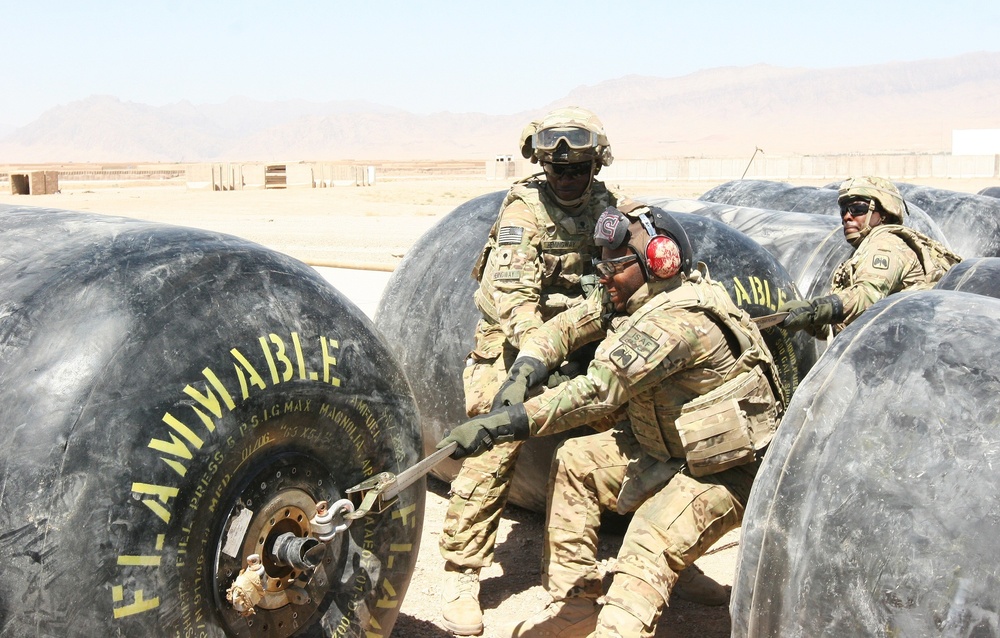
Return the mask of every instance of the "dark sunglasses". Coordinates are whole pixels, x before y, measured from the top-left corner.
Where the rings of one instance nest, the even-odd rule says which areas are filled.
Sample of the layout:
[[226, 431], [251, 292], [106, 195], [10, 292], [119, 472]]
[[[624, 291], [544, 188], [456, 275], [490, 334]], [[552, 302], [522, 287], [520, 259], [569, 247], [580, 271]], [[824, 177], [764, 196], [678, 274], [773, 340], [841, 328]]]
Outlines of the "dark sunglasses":
[[582, 162], [584, 163], [560, 164], [548, 163], [545, 165], [547, 172], [551, 172], [555, 176], [567, 178], [573, 178], [585, 175], [590, 175], [592, 162]]
[[596, 270], [602, 277], [609, 278], [621, 273], [633, 262], [636, 262], [639, 258], [635, 255], [628, 255], [618, 258], [603, 260], [594, 260], [594, 265]]
[[861, 200], [857, 200], [841, 205], [840, 209], [842, 214], [847, 213], [853, 217], [865, 215], [869, 212], [870, 205], [870, 201]]

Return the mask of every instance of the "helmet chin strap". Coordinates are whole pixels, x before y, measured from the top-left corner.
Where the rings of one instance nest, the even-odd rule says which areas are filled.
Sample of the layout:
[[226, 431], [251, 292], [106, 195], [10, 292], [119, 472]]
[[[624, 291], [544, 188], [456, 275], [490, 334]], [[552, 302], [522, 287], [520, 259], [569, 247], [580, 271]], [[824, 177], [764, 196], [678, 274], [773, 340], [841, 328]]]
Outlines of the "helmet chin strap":
[[849, 244], [855, 247], [871, 232], [870, 220], [875, 208], [875, 201], [870, 199], [867, 213], [865, 215], [864, 222], [859, 231], [844, 235]]

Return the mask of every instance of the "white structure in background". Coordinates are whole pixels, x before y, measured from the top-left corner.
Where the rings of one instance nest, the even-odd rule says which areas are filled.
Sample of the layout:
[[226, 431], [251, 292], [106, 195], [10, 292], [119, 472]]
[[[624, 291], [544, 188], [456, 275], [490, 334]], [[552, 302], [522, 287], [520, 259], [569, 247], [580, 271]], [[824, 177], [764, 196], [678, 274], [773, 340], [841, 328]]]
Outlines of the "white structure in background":
[[967, 129], [963, 130], [953, 130], [952, 155], [1000, 155], [1000, 129]]

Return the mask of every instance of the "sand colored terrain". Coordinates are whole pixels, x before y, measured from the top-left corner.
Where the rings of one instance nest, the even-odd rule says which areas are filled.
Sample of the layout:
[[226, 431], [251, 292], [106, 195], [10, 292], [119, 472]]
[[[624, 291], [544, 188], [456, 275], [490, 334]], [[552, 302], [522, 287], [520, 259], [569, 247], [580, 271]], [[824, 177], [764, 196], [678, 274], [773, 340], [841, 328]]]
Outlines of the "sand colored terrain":
[[[507, 189], [507, 183], [467, 178], [431, 177], [380, 181], [376, 186], [318, 189], [216, 192], [187, 190], [183, 183], [156, 187], [108, 183], [64, 183], [60, 194], [35, 196], [0, 194], [0, 205], [47, 207], [129, 217], [230, 233], [275, 249], [312, 264], [392, 271], [414, 242], [457, 206], [480, 195]], [[498, 637], [506, 623], [527, 617], [543, 608], [548, 599], [539, 582], [544, 521], [541, 515], [512, 506], [507, 509], [500, 529], [496, 563], [483, 573], [481, 598], [486, 616], [486, 637]], [[433, 478], [429, 483], [419, 559], [392, 635], [398, 638], [436, 638], [450, 635], [435, 624], [438, 620], [442, 563], [436, 547], [445, 512], [447, 485]], [[707, 608], [674, 599], [659, 623], [658, 638], [722, 638], [731, 634], [727, 607]], [[721, 583], [732, 584], [739, 550], [739, 534], [737, 530], [724, 537], [697, 565]], [[629, 194], [694, 198], [718, 184], [714, 182], [638, 182], [618, 184]], [[996, 180], [926, 180], [919, 183], [973, 194]], [[613, 559], [621, 537], [607, 532], [601, 538], [601, 558]], [[799, 183], [818, 187], [823, 183]]]
[[[123, 216], [233, 234], [280, 251], [313, 265], [330, 265], [392, 270], [410, 246], [443, 216], [474, 197], [507, 189], [508, 182], [481, 179], [434, 176], [385, 179], [370, 187], [343, 186], [313, 189], [214, 191], [187, 189], [182, 179], [160, 186], [132, 185], [127, 182], [60, 182], [61, 192], [53, 195], [15, 195], [0, 191], [0, 203], [18, 206], [46, 207]], [[708, 181], [638, 181], [617, 183], [624, 192], [637, 196], [695, 198], [722, 182]], [[976, 194], [983, 187], [997, 185], [997, 179], [935, 179], [910, 182]], [[795, 181], [794, 185], [823, 186], [831, 180]]]

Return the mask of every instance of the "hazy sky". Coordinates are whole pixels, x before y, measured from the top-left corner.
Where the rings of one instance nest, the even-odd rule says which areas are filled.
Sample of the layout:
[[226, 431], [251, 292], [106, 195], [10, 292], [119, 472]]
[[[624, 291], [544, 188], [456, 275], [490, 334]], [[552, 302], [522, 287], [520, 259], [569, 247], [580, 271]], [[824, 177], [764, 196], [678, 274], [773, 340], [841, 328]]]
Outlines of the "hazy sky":
[[423, 114], [442, 111], [505, 114], [538, 108], [579, 87], [634, 74], [672, 78], [707, 68], [765, 63], [778, 66], [824, 68], [948, 57], [968, 52], [1000, 50], [1000, 0], [899, 1], [845, 0], [834, 2], [756, 0], [563, 1], [526, 0], [410, 1], [379, 0], [159, 1], [118, 1], [0, 0], [0, 87], [0, 135], [29, 123], [51, 108], [99, 94], [156, 106], [179, 102], [218, 103], [238, 95], [266, 101], [301, 99], [312, 101], [363, 100]]

